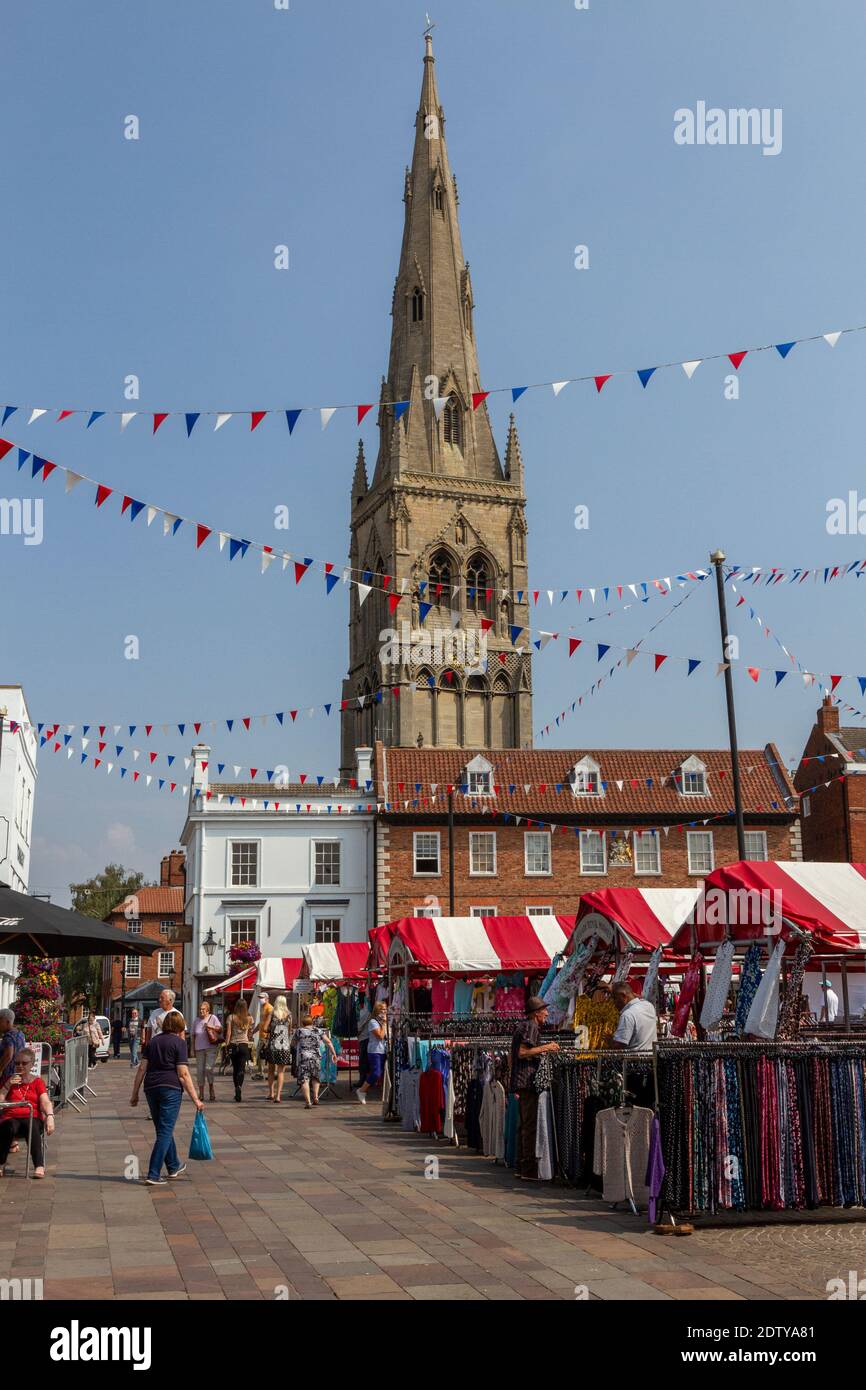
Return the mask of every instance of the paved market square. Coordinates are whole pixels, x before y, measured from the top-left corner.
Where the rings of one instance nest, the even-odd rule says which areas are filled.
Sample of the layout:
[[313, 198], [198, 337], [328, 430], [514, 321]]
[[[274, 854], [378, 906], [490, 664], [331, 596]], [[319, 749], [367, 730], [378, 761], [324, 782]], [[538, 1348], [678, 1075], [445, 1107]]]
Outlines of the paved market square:
[[[286, 1097], [280, 1107], [267, 1103], [264, 1082], [248, 1078], [242, 1104], [233, 1103], [230, 1077], [217, 1078], [217, 1102], [206, 1107], [215, 1160], [190, 1164], [186, 1176], [161, 1189], [125, 1178], [133, 1154], [144, 1173], [153, 1131], [144, 1103], [135, 1111], [128, 1105], [132, 1074], [125, 1059], [100, 1065], [90, 1076], [97, 1093], [86, 1113], [61, 1112], [44, 1181], [24, 1181], [24, 1152], [13, 1158], [0, 1195], [0, 1265], [6, 1278], [41, 1278], [47, 1300], [576, 1300], [759, 1300], [826, 1299], [827, 1281], [866, 1267], [866, 1227], [860, 1222], [808, 1222], [702, 1229], [684, 1238], [656, 1237], [644, 1221], [556, 1184], [528, 1185], [491, 1160], [382, 1122], [379, 1105], [359, 1106], [341, 1081], [338, 1100], [326, 1099], [313, 1111]], [[179, 1151], [187, 1151], [193, 1111], [185, 1101], [178, 1127]], [[439, 1179], [425, 1177], [431, 1154], [439, 1161]]]

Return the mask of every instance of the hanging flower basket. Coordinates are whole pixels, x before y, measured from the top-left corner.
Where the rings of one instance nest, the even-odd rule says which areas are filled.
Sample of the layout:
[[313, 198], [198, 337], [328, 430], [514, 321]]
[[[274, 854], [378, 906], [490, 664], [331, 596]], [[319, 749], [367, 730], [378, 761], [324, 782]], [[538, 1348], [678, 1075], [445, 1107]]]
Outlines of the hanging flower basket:
[[246, 941], [238, 943], [230, 948], [229, 955], [230, 960], [241, 965], [254, 965], [261, 957], [261, 949], [255, 941]]

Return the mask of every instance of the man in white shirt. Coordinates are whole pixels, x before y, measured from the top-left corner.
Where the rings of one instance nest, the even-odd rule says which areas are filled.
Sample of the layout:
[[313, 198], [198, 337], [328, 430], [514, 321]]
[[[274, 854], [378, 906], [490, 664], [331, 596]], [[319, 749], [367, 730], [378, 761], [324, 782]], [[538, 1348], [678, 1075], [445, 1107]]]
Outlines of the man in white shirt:
[[658, 1024], [656, 1011], [652, 1003], [637, 996], [628, 984], [618, 981], [612, 987], [612, 998], [620, 1013], [619, 1021], [611, 1044], [612, 1048], [627, 1051], [650, 1051], [657, 1040]]
[[161, 991], [159, 998], [159, 1008], [151, 1012], [147, 1022], [147, 1031], [148, 1035], [146, 1041], [150, 1041], [161, 1033], [163, 1020], [166, 1013], [173, 1008], [176, 995], [174, 991], [167, 988]]
[[839, 1006], [839, 999], [830, 982], [822, 982], [821, 988], [824, 992], [825, 1001], [822, 1013], [824, 1021], [829, 1024], [833, 1024], [838, 1016]]

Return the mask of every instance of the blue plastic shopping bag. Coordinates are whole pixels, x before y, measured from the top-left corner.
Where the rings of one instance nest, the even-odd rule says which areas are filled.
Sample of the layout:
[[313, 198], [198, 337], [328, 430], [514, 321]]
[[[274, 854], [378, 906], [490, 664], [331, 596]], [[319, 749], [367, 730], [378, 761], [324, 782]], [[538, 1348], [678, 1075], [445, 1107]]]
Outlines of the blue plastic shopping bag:
[[189, 1154], [190, 1160], [209, 1160], [213, 1158], [213, 1154], [206, 1122], [203, 1110], [199, 1110], [196, 1115], [192, 1132]]

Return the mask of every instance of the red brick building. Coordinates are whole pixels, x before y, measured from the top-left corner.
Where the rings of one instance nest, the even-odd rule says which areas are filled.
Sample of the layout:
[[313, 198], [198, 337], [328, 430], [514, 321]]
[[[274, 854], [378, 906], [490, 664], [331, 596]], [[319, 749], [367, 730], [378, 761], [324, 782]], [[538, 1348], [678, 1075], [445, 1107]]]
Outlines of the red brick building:
[[125, 957], [125, 991], [123, 977], [124, 965], [120, 958], [105, 956], [104, 961], [102, 1011], [112, 1019], [124, 1000], [124, 1016], [134, 1004], [145, 1019], [156, 1004], [160, 991], [167, 987], [174, 989], [180, 997], [182, 988], [183, 944], [173, 939], [176, 930], [184, 926], [185, 874], [185, 857], [183, 851], [175, 850], [161, 859], [159, 886], [144, 887], [118, 904], [105, 920], [113, 927], [127, 931], [130, 936], [140, 936], [160, 942], [161, 949], [149, 956]]
[[[383, 808], [377, 828], [377, 922], [415, 915], [450, 915], [448, 793], [453, 788], [454, 915], [514, 915], [575, 912], [580, 893], [602, 886], [676, 887], [694, 885], [715, 867], [739, 859], [733, 816], [729, 753], [725, 750], [490, 750], [385, 748], [380, 741], [375, 748], [376, 799]], [[774, 744], [740, 751], [748, 858], [753, 859], [801, 859], [798, 813], [792, 785]]]
[[838, 862], [866, 862], [866, 728], [841, 726], [838, 706], [825, 696], [804, 749], [803, 758], [794, 777], [795, 787], [802, 793], [800, 805], [804, 859]]

